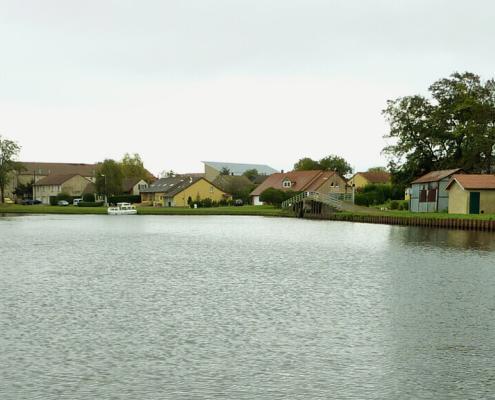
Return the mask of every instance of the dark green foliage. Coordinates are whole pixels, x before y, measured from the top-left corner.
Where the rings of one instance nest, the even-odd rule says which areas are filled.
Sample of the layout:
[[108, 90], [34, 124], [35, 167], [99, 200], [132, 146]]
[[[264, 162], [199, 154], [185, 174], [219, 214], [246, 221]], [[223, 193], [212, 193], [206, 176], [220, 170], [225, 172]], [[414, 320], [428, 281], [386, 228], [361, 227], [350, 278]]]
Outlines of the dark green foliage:
[[387, 102], [387, 107], [383, 112], [390, 125], [390, 131], [386, 137], [394, 142], [382, 151], [391, 158], [389, 165], [393, 183], [408, 184], [415, 178], [433, 170], [457, 168], [462, 168], [468, 172], [492, 172], [495, 165], [495, 81], [491, 79], [483, 83], [479, 76], [471, 73], [453, 73], [449, 78], [438, 80], [429, 87], [431, 99], [419, 95], [402, 97]]
[[5, 187], [9, 182], [11, 178], [11, 172], [19, 168], [18, 164], [15, 160], [20, 152], [20, 146], [14, 141], [6, 139], [3, 139], [0, 134], [0, 203], [3, 203], [4, 199], [4, 193]]
[[189, 204], [191, 208], [194, 208], [194, 204], [195, 205], [199, 208], [207, 208], [223, 206], [230, 205], [228, 200], [221, 200], [218, 202], [213, 200], [209, 198], [204, 198], [206, 199], [198, 199], [194, 202], [192, 202]]
[[90, 202], [95, 202], [95, 195], [92, 193], [87, 193], [82, 196], [83, 202], [87, 203]]
[[285, 191], [278, 189], [273, 188], [269, 188], [261, 193], [260, 197], [260, 201], [272, 205], [279, 207], [281, 203], [293, 197], [298, 194], [298, 192], [290, 191]]
[[258, 169], [248, 169], [250, 170], [246, 170], [243, 174], [245, 176], [251, 181], [253, 182], [259, 174], [257, 170]]
[[323, 158], [318, 161], [316, 161], [308, 157], [302, 158], [298, 162], [294, 164], [294, 170], [298, 171], [311, 170], [321, 170], [336, 171], [339, 175], [343, 176], [351, 174], [353, 170], [349, 163], [343, 158], [339, 156], [335, 155], [330, 155]]
[[228, 168], [224, 167], [220, 170], [220, 175], [230, 175], [231, 173], [231, 172]]
[[26, 184], [19, 183], [17, 187], [14, 191], [13, 193], [17, 196], [23, 198], [31, 198], [33, 194], [33, 179], [32, 181]]
[[78, 203], [78, 207], [102, 207], [104, 204], [104, 202], [89, 202], [83, 201]]
[[391, 200], [402, 200], [404, 197], [404, 185], [384, 184], [369, 184], [360, 190], [356, 191], [355, 196], [355, 204], [365, 206], [380, 205], [385, 203]]
[[141, 203], [141, 196], [139, 195], [118, 195], [116, 196], [112, 196], [108, 198], [108, 202], [112, 204], [116, 204], [121, 202], [134, 203]]
[[393, 210], [398, 210], [399, 208], [399, 201], [395, 200], [392, 200], [390, 203], [390, 209]]

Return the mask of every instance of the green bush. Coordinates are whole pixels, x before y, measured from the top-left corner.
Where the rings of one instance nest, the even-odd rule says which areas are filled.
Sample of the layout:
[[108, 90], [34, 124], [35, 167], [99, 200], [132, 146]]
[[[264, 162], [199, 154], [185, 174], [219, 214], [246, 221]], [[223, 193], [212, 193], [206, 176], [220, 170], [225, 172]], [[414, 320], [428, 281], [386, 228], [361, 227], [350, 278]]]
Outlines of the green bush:
[[84, 202], [79, 202], [78, 205], [80, 207], [99, 207], [103, 206], [104, 202], [90, 202], [82, 201]]
[[393, 210], [398, 210], [400, 208], [400, 204], [399, 201], [395, 200], [392, 200], [390, 203], [390, 209]]
[[276, 206], [280, 206], [282, 202], [291, 198], [298, 194], [298, 192], [290, 191], [285, 191], [278, 189], [273, 188], [269, 188], [262, 192], [260, 196], [260, 200], [264, 203], [270, 204]]
[[132, 203], [141, 203], [141, 196], [139, 195], [118, 195], [114, 196], [110, 196], [108, 200], [109, 203], [115, 204], [123, 202]]
[[87, 203], [88, 202], [95, 202], [95, 195], [92, 193], [87, 193], [82, 196], [83, 201]]

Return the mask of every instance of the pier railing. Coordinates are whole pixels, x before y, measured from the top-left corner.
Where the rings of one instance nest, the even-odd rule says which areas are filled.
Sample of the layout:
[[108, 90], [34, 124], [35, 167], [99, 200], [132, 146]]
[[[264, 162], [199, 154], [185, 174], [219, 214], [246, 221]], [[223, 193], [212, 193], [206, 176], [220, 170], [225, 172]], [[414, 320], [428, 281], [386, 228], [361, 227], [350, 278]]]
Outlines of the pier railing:
[[300, 202], [306, 199], [317, 201], [327, 204], [332, 207], [341, 210], [345, 207], [345, 203], [353, 203], [353, 195], [350, 193], [330, 193], [308, 192], [303, 192], [287, 200], [282, 203], [282, 208], [290, 208], [295, 204]]

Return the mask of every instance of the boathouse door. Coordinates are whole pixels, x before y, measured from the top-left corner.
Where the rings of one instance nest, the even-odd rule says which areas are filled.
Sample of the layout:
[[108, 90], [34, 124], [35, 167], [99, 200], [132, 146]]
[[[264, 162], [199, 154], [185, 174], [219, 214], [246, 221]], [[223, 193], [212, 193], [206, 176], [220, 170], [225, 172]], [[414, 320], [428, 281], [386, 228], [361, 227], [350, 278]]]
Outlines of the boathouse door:
[[469, 212], [471, 214], [479, 214], [480, 212], [480, 192], [470, 192]]

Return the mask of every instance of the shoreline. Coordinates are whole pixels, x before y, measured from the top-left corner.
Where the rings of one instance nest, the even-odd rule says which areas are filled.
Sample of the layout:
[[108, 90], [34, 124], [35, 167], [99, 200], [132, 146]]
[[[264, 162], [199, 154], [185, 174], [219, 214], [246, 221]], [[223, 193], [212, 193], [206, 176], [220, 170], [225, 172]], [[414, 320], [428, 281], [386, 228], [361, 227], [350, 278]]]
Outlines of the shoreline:
[[[281, 217], [294, 217], [291, 213], [285, 210], [269, 206], [243, 206], [233, 207], [223, 207], [201, 208], [194, 209], [190, 208], [178, 208], [136, 207], [139, 215], [222, 215], [233, 216], [237, 215], [244, 216], [258, 216]], [[64, 207], [60, 206], [31, 205], [4, 204], [0, 206], [0, 214], [48, 214], [71, 215], [107, 215], [107, 207], [84, 207], [68, 206]]]
[[[323, 220], [360, 223], [367, 223], [406, 226], [413, 226], [429, 228], [439, 228], [495, 232], [495, 215], [481, 214], [477, 215], [437, 213], [415, 213], [404, 211], [386, 211], [370, 210], [370, 212], [331, 212], [327, 211], [320, 214], [305, 214], [303, 219]], [[137, 207], [138, 215], [193, 216], [257, 216], [291, 218], [296, 218], [295, 214], [290, 211], [270, 206], [253, 206], [228, 207], [202, 208], [193, 209], [189, 208], [175, 208]], [[0, 208], [0, 214], [35, 214], [84, 215], [108, 215], [106, 207], [79, 207], [71, 206], [63, 207], [59, 206], [2, 204]]]

